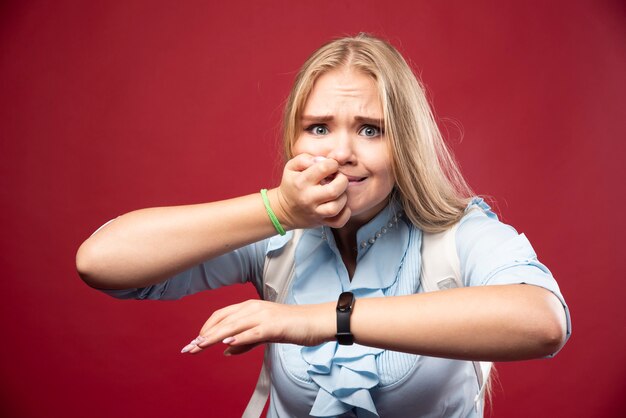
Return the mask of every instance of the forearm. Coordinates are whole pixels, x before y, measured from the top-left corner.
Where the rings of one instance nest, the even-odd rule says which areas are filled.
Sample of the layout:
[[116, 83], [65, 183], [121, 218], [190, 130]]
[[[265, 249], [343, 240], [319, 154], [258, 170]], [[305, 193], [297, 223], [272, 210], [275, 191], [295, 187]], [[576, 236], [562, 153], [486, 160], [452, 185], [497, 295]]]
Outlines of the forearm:
[[[121, 216], [104, 227], [85, 241], [78, 251], [76, 259], [79, 274], [92, 287], [112, 289], [142, 287], [159, 282], [197, 264], [253, 242], [275, 235], [276, 231], [269, 219], [259, 193], [228, 200], [196, 205], [142, 209]], [[270, 190], [270, 200], [276, 200], [275, 192]]]
[[[117, 289], [143, 287], [159, 282], [197, 264], [259, 240], [275, 235], [276, 231], [269, 218], [260, 195], [256, 194], [213, 203], [185, 206], [158, 208], [139, 210], [122, 216], [108, 224], [83, 243], [76, 256], [77, 269], [83, 280], [93, 287], [105, 289]], [[340, 174], [325, 186], [319, 185], [322, 180], [337, 171], [338, 163], [330, 158], [318, 162], [309, 154], [300, 154], [286, 163], [280, 187], [268, 191], [270, 206], [285, 229], [314, 227], [322, 224], [337, 227], [343, 226], [350, 217], [350, 211], [345, 208], [348, 179]]]
[[560, 301], [549, 291], [532, 285], [506, 285], [502, 286], [486, 286], [457, 289], [398, 297], [363, 299], [357, 300], [351, 320], [351, 328], [357, 343], [399, 351], [439, 357], [473, 360], [507, 361], [542, 357], [554, 353], [562, 344], [565, 337], [565, 315]]
[[[391, 350], [438, 357], [468, 360], [505, 361], [544, 357], [557, 351], [564, 342], [566, 333], [566, 319], [562, 303], [550, 291], [531, 285], [496, 285], [464, 288], [402, 296], [357, 299], [350, 321], [355, 343]], [[240, 304], [231, 305], [213, 313], [200, 332], [201, 340], [194, 340], [183, 352], [197, 353], [209, 346], [226, 339], [231, 354], [240, 354], [260, 343], [277, 342], [305, 345], [314, 345], [335, 340], [336, 329], [335, 302], [306, 305], [287, 305], [255, 300], [251, 300]]]

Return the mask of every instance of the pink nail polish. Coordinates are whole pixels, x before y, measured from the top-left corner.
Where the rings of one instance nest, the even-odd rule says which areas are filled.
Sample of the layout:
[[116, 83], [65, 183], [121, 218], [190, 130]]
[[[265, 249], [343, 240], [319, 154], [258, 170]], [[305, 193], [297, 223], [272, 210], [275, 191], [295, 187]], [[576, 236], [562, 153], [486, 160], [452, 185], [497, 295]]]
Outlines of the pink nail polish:
[[205, 341], [206, 339], [204, 337], [200, 336], [198, 336], [190, 343], [193, 344], [197, 345]]
[[224, 341], [221, 341], [225, 344], [230, 344], [234, 342], [235, 340], [235, 338], [233, 337], [228, 337], [222, 340]]
[[194, 347], [198, 347], [194, 344], [187, 344], [181, 351], [181, 353], [186, 353], [193, 349]]

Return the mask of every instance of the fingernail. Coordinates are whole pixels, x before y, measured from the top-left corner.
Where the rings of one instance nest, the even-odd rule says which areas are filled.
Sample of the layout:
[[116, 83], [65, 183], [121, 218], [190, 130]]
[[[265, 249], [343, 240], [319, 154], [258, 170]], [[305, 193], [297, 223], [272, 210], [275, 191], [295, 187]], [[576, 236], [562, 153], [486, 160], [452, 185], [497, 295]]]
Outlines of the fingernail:
[[191, 344], [186, 345], [181, 351], [181, 353], [186, 353], [193, 349], [194, 347], [198, 347], [196, 345], [191, 343]]
[[225, 356], [229, 356], [233, 355], [231, 353], [228, 349], [224, 351], [223, 355]]
[[325, 160], [326, 158], [322, 156], [317, 156], [313, 158], [313, 160], [315, 163]]
[[228, 337], [224, 339], [221, 341], [225, 344], [230, 344], [234, 342], [235, 340], [235, 338], [233, 337]]
[[197, 336], [191, 343], [191, 344], [195, 344], [197, 345], [205, 341], [206, 339], [204, 337], [200, 336]]

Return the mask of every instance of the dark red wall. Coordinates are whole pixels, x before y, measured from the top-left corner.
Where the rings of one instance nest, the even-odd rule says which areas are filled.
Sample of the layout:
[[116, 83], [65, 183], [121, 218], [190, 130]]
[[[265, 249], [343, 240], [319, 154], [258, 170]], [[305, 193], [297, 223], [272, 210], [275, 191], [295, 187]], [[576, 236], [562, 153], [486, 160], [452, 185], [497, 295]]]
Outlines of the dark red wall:
[[501, 217], [528, 235], [540, 256], [557, 277], [571, 308], [575, 333], [556, 359], [498, 365], [499, 379], [494, 398], [494, 417], [618, 416], [624, 410], [626, 382], [623, 237], [626, 70], [626, 11], [620, 1], [495, 2], [491, 1], [312, 1], [307, 3], [282, 1], [98, 1], [4, 1], [0, 6], [0, 256], [3, 299], [0, 305], [3, 343], [0, 347], [0, 415], [14, 417], [160, 417], [239, 416], [252, 389], [262, 352], [223, 359], [219, 346], [196, 358], [178, 354], [214, 308], [254, 295], [250, 288], [224, 289], [169, 303], [116, 301], [86, 287], [74, 272], [74, 253], [81, 242], [103, 222], [124, 212], [141, 207], [209, 201], [252, 192], [277, 183], [277, 137], [281, 108], [294, 74], [311, 51], [332, 37], [366, 31], [388, 38], [403, 52], [422, 76], [466, 176], [477, 192], [495, 197]]

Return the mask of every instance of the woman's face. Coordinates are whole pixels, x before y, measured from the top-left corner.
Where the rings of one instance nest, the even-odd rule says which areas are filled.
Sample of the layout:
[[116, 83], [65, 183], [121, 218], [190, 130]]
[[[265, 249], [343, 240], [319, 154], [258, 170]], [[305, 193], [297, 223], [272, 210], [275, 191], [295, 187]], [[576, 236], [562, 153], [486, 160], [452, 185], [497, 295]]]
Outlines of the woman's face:
[[339, 163], [339, 172], [345, 175], [349, 181], [347, 192], [347, 204], [352, 213], [351, 222], [366, 223], [385, 207], [394, 184], [391, 168], [391, 160], [383, 124], [383, 112], [376, 84], [372, 78], [357, 70], [346, 68], [339, 68], [321, 75], [316, 81], [305, 105], [301, 123], [302, 129], [297, 138], [293, 148], [295, 154], [306, 153], [333, 159]]

